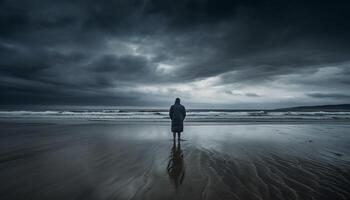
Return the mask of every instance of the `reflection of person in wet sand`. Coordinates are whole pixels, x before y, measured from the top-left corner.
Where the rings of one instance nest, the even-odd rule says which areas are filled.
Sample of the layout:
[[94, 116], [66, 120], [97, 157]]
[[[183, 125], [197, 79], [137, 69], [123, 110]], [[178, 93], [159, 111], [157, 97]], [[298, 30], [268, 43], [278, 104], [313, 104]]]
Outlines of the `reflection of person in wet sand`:
[[183, 153], [181, 149], [181, 145], [179, 140], [178, 143], [177, 147], [176, 145], [176, 142], [174, 138], [173, 146], [171, 152], [171, 153], [167, 167], [167, 171], [169, 176], [173, 181], [175, 185], [176, 189], [179, 185], [181, 185], [184, 179], [185, 174], [185, 170], [183, 158]]

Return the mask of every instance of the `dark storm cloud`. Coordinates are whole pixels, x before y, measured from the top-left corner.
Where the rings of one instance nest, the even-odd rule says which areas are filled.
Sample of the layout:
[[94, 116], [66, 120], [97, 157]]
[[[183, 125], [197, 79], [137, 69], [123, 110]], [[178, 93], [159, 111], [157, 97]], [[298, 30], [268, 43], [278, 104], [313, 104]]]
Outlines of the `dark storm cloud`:
[[142, 82], [152, 82], [152, 78], [155, 78], [155, 66], [151, 64], [148, 60], [141, 56], [131, 56], [129, 55], [125, 56], [105, 55], [91, 64], [89, 70], [97, 76], [106, 77], [110, 77], [111, 81], [116, 80], [121, 80], [126, 81], [130, 80], [135, 83]]
[[[317, 91], [341, 90], [350, 85], [346, 72], [350, 71], [348, 66], [350, 49], [350, 14], [348, 1], [287, 1], [271, 0], [267, 1], [249, 0], [175, 0], [113, 0], [94, 1], [90, 0], [70, 1], [31, 1], [1, 0], [0, 5], [0, 85], [1, 93], [0, 104], [7, 104], [127, 104], [132, 102], [136, 105], [149, 97], [146, 91], [142, 92], [142, 87], [147, 85], [158, 86], [176, 83], [189, 83], [211, 77], [221, 77], [216, 84], [223, 85], [234, 83], [251, 85], [277, 80], [282, 76], [297, 74], [301, 77], [285, 79], [292, 84], [298, 81], [299, 87], [307, 86], [309, 81], [300, 80], [303, 74], [307, 75], [318, 72], [321, 67], [341, 65], [343, 74], [327, 78], [322, 82], [312, 78], [309, 82], [318, 86]], [[260, 96], [252, 92], [244, 92], [245, 96], [254, 98]], [[328, 99], [340, 99], [337, 95], [329, 95]], [[312, 98], [318, 97], [314, 93], [306, 95]]]

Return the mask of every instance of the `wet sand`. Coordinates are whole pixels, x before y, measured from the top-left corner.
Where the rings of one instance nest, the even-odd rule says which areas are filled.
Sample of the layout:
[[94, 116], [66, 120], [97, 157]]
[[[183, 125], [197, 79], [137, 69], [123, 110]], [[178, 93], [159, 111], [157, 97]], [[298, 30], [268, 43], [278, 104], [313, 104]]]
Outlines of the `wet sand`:
[[99, 122], [77, 123], [19, 123], [1, 122], [0, 129], [0, 200], [29, 199], [151, 199], [248, 199], [350, 199], [350, 124], [315, 123], [282, 124], [225, 124], [215, 123], [187, 124], [183, 135], [185, 140], [174, 143], [167, 123], [109, 123]]

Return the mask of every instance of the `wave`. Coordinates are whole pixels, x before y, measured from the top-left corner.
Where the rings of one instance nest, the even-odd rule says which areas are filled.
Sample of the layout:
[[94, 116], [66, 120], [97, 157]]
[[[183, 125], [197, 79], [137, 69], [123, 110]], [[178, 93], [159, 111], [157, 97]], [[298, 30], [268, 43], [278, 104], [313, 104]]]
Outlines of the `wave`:
[[[34, 111], [25, 110], [15, 111], [0, 111], [0, 118], [61, 118], [92, 119], [168, 119], [168, 111], [162, 110], [130, 110], [108, 109], [106, 110], [64, 110], [66, 111], [58, 110]], [[350, 112], [330, 112], [320, 111], [316, 112], [280, 111], [234, 111], [230, 110], [226, 111], [205, 110], [207, 111], [197, 110], [192, 110], [187, 112], [187, 118], [190, 119], [350, 119]]]

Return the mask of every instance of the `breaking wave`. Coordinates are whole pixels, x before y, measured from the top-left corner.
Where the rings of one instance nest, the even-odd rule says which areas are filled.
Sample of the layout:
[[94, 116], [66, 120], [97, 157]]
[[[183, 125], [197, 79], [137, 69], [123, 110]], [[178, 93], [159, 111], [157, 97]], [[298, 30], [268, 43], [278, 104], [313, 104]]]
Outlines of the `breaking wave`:
[[[32, 111], [28, 110], [18, 111], [0, 111], [0, 118], [64, 118], [71, 119], [69, 118], [82, 119], [160, 119], [158, 120], [169, 119], [167, 110], [131, 110], [109, 109], [105, 110], [101, 109], [101, 110], [63, 110]], [[294, 119], [311, 119], [315, 120], [320, 119], [350, 119], [350, 112], [332, 112], [320, 111], [314, 112], [282, 111], [261, 111], [257, 110], [253, 111], [239, 111], [229, 110], [225, 111], [221, 110], [191, 110], [187, 112], [187, 119], [197, 120], [214, 119], [212, 120], [219, 119], [235, 120], [242, 119], [279, 119], [283, 120]]]

